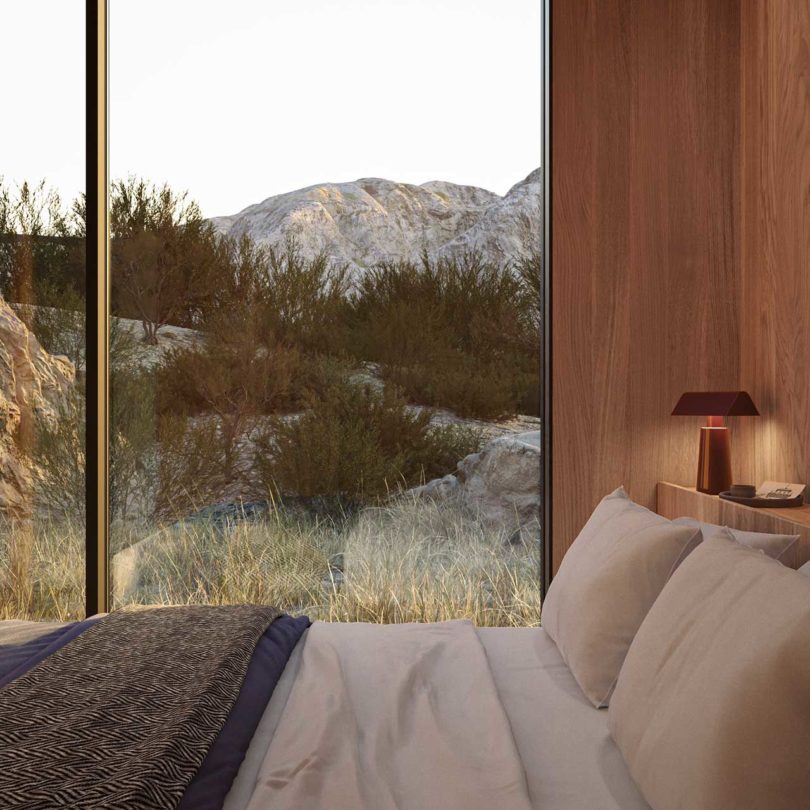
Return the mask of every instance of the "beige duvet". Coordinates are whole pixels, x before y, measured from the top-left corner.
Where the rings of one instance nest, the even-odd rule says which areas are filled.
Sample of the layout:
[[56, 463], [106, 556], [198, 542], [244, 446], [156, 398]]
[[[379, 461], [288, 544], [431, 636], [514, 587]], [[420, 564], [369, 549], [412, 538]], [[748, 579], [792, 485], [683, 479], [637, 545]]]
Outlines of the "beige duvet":
[[472, 623], [460, 621], [426, 625], [381, 626], [360, 624], [330, 625], [316, 622], [308, 632], [296, 678], [277, 728], [259, 770], [248, 806], [249, 810], [299, 810], [309, 808], [396, 810], [465, 809], [527, 810], [531, 807], [523, 767], [483, 649]]

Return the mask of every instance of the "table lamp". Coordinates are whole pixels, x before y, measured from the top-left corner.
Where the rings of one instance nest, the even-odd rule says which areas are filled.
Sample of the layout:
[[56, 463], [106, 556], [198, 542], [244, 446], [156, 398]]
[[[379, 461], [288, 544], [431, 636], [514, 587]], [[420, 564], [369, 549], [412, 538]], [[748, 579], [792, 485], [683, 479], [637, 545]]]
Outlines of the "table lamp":
[[696, 487], [699, 492], [714, 494], [729, 490], [732, 482], [731, 465], [730, 431], [723, 420], [728, 416], [756, 416], [760, 414], [746, 391], [734, 391], [730, 392], [686, 392], [681, 396], [671, 415], [681, 416], [707, 416], [707, 425], [701, 428], [699, 450], [697, 481]]

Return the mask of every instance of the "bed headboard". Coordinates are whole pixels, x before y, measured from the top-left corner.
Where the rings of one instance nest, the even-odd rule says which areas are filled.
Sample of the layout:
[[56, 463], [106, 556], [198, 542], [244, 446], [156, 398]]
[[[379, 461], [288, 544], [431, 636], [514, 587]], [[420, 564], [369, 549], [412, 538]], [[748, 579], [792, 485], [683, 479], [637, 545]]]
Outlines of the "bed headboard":
[[781, 560], [795, 569], [810, 560], [810, 503], [800, 507], [782, 509], [766, 508], [755, 508], [722, 499], [716, 496], [699, 493], [695, 489], [666, 482], [659, 482], [657, 486], [657, 512], [668, 519], [684, 516], [689, 516], [701, 521], [743, 530], [779, 534], [799, 534], [799, 541], [791, 548], [792, 559]]

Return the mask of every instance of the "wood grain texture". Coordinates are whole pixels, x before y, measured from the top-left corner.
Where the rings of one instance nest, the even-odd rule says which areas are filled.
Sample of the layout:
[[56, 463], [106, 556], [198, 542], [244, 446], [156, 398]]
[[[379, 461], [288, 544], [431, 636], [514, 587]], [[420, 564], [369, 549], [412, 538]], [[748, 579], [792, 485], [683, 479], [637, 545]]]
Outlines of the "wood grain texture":
[[717, 496], [700, 493], [693, 488], [684, 487], [661, 481], [657, 488], [657, 512], [670, 519], [687, 516], [706, 522], [742, 530], [778, 534], [799, 534], [799, 541], [789, 551], [783, 562], [790, 567], [797, 567], [810, 560], [810, 505], [786, 509], [755, 508], [721, 499]]
[[736, 0], [552, 0], [553, 296], [553, 557], [555, 569], [597, 502], [621, 483], [638, 502], [654, 508], [656, 483], [663, 478], [692, 484], [696, 473], [699, 419], [669, 417], [678, 396], [685, 390], [734, 388], [739, 378], [739, 179], [740, 5]]
[[793, 0], [742, 0], [742, 124], [742, 193], [741, 204], [742, 234], [741, 341], [740, 370], [742, 386], [750, 392], [763, 417], [744, 426], [737, 444], [746, 463], [745, 478], [754, 483], [765, 479], [810, 483], [810, 234], [810, 2]]

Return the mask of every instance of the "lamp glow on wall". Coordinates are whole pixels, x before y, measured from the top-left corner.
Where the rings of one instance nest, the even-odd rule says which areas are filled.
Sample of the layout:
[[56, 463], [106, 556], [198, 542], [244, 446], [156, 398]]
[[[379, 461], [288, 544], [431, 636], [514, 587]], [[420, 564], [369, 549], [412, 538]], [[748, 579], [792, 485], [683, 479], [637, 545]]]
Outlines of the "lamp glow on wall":
[[715, 494], [729, 490], [732, 484], [730, 434], [729, 428], [725, 424], [725, 418], [729, 416], [758, 416], [759, 412], [747, 392], [743, 391], [731, 392], [686, 392], [681, 396], [672, 413], [677, 416], [707, 416], [707, 425], [701, 428], [696, 489], [702, 493]]

